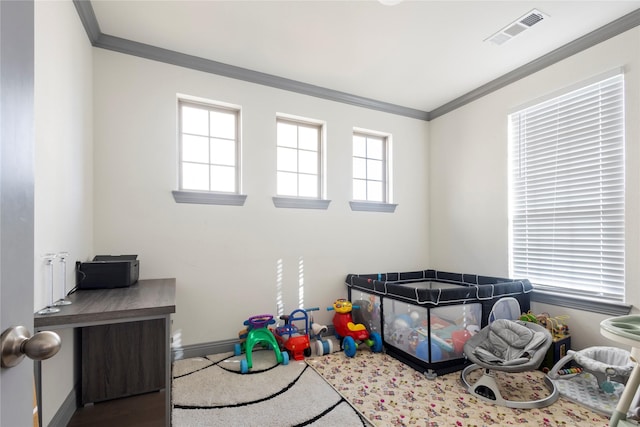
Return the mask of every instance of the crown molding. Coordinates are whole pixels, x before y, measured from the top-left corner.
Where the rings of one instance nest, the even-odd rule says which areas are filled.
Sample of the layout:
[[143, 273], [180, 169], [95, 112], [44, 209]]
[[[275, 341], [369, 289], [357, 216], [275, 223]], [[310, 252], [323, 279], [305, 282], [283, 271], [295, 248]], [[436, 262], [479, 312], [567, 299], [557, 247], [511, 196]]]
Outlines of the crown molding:
[[429, 112], [424, 111], [363, 97], [310, 84], [202, 58], [101, 33], [101, 31], [90, 0], [72, 0], [75, 6], [89, 39], [93, 46], [200, 71], [320, 98], [342, 103], [425, 121], [429, 121], [448, 113], [558, 62], [640, 25], [640, 9], [630, 13], [500, 77], [465, 94]]
[[92, 45], [96, 42], [101, 33], [100, 27], [91, 4], [89, 0], [73, 0], [74, 5], [85, 30], [90, 41]]
[[93, 44], [93, 46], [119, 52], [178, 66], [271, 87], [338, 102], [422, 120], [428, 120], [428, 113], [426, 112], [354, 95], [260, 72], [174, 51], [105, 34], [101, 34]]
[[498, 78], [463, 95], [429, 112], [429, 121], [463, 106], [530, 75], [616, 36], [640, 25], [640, 9], [638, 9], [565, 45]]
[[82, 23], [93, 46], [187, 68], [262, 85], [347, 104], [421, 120], [428, 121], [429, 116], [428, 112], [384, 102], [281, 77], [223, 63], [117, 37], [102, 33], [90, 0], [73, 0]]

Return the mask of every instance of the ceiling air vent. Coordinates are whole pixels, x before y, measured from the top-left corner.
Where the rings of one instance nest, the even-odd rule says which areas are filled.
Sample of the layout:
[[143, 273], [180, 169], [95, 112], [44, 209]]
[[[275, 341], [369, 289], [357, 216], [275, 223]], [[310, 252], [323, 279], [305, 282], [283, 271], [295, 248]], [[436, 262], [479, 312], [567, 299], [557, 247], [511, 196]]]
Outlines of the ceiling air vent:
[[546, 15], [536, 9], [534, 9], [502, 29], [485, 40], [498, 45], [501, 45], [512, 38], [526, 30], [537, 23], [545, 19]]
[[532, 11], [524, 17], [520, 19], [520, 23], [528, 27], [530, 27], [544, 19], [544, 15], [540, 12], [534, 9], [533, 11]]

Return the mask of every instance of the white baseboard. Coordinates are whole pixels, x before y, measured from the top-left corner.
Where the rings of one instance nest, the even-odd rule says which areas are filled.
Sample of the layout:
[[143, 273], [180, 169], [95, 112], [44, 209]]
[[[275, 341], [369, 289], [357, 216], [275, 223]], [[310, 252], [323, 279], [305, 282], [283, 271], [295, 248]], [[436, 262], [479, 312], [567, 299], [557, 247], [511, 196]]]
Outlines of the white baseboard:
[[77, 390], [75, 386], [70, 392], [61, 405], [58, 409], [56, 413], [49, 423], [47, 427], [66, 427], [69, 423], [75, 412], [77, 408]]
[[239, 342], [237, 339], [231, 339], [227, 340], [195, 344], [172, 348], [172, 361], [195, 357], [202, 357], [213, 354], [228, 352], [233, 352], [235, 344]]

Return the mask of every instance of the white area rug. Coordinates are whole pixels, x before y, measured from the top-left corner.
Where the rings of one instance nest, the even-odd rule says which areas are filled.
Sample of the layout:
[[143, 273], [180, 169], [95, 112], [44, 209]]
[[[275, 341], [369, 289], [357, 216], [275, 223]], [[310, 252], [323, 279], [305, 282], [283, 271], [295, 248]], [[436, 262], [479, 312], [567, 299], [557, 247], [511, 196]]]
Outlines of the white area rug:
[[240, 374], [240, 360], [246, 356], [235, 356], [231, 353], [213, 355], [202, 358], [194, 358], [175, 361], [173, 368], [172, 397], [172, 426], [177, 427], [237, 426], [368, 426], [367, 422], [317, 373], [303, 361], [290, 361], [288, 365], [276, 364], [274, 352], [265, 349], [252, 352], [253, 368], [246, 374]]

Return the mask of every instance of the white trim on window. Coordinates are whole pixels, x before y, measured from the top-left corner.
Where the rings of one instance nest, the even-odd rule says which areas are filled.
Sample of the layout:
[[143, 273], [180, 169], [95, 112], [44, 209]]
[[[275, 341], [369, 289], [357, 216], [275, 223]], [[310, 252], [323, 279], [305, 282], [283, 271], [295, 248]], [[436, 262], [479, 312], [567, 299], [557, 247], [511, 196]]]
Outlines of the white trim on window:
[[280, 208], [316, 209], [323, 210], [328, 209], [331, 200], [323, 199], [310, 199], [294, 197], [290, 197], [274, 196], [272, 199], [275, 207]]
[[624, 303], [625, 279], [625, 185], [624, 157], [624, 75], [618, 73], [509, 115], [510, 165], [510, 243], [510, 277], [527, 277], [537, 290], [572, 298], [606, 302], [620, 305]]
[[386, 133], [358, 128], [354, 128], [352, 138], [352, 200], [349, 205], [353, 211], [385, 212], [394, 212], [397, 205], [393, 203], [392, 166], [392, 136]]
[[243, 206], [246, 200], [247, 196], [245, 195], [226, 193], [200, 192], [196, 191], [173, 191], [172, 194], [176, 203], [182, 203], [203, 204], [220, 205]]
[[362, 201], [350, 201], [349, 203], [352, 211], [378, 212], [389, 213], [394, 213], [398, 204]]
[[[273, 199], [275, 207], [294, 207], [327, 209], [328, 203], [326, 196], [326, 124], [321, 121], [285, 114], [277, 113], [276, 121], [276, 195]], [[293, 202], [292, 199], [299, 199], [299, 202]]]
[[173, 192], [174, 200], [179, 203], [192, 203], [234, 205], [243, 205], [247, 195], [240, 194], [242, 186], [241, 173], [241, 107], [225, 103], [205, 100], [185, 95], [178, 95], [177, 111], [178, 133], [178, 190]]

